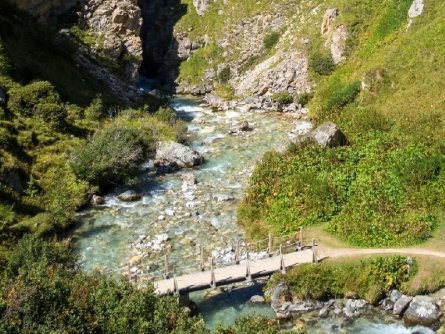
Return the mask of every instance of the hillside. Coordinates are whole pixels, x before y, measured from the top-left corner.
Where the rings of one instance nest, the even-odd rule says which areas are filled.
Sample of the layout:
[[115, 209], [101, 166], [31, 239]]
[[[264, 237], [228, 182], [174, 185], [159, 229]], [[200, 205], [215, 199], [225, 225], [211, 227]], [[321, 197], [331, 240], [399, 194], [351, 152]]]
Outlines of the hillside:
[[443, 162], [443, 122], [445, 102], [443, 77], [445, 41], [443, 35], [445, 27], [441, 15], [445, 7], [436, 1], [406, 1], [286, 1], [200, 2], [202, 11], [198, 14], [190, 0], [187, 14], [182, 17], [175, 28], [175, 35], [205, 46], [191, 52], [189, 58], [181, 64], [178, 81], [180, 90], [196, 93], [213, 92], [224, 98], [235, 99], [241, 108], [292, 111], [304, 118], [309, 108], [309, 118], [317, 125], [329, 120], [336, 123], [348, 139], [348, 146], [322, 149], [309, 144], [291, 146], [285, 154], [269, 153], [256, 169], [239, 214], [240, 221], [254, 236], [271, 230], [285, 234], [304, 226], [324, 223], [328, 231], [356, 245], [373, 246], [414, 244], [428, 238], [437, 227], [443, 224], [443, 200], [441, 194], [444, 188]]

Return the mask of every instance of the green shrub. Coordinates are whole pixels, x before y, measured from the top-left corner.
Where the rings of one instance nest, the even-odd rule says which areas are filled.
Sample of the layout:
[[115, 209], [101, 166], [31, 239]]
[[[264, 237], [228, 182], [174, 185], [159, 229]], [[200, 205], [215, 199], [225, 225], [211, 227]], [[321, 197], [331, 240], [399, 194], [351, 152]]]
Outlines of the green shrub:
[[2, 203], [0, 203], [0, 233], [4, 233], [4, 231], [8, 229], [10, 225], [12, 225], [15, 220], [15, 213], [13, 209], [14, 207], [13, 205], [9, 205]]
[[144, 160], [145, 155], [144, 153], [145, 147], [141, 137], [137, 131], [131, 128], [111, 126], [100, 131], [85, 145], [78, 148], [72, 156], [71, 163], [72, 168], [77, 177], [81, 179], [101, 186], [113, 183], [119, 183], [127, 181], [136, 175], [140, 165]]
[[309, 60], [309, 68], [313, 70], [316, 73], [320, 75], [328, 75], [332, 73], [333, 72], [335, 68], [335, 64], [333, 59], [330, 53], [318, 53], [318, 52], [310, 55]]
[[188, 317], [173, 296], [160, 297], [155, 295], [154, 288], [150, 285], [144, 289], [136, 289], [124, 278], [110, 278], [98, 273], [86, 274], [76, 268], [76, 259], [64, 245], [47, 243], [33, 237], [24, 237], [14, 249], [6, 268], [5, 277], [0, 282], [0, 288], [2, 292], [0, 322], [0, 331], [15, 334], [28, 332], [47, 333], [155, 333], [163, 334], [178, 333], [192, 333], [201, 334], [208, 333], [201, 318]]
[[215, 334], [276, 334], [279, 332], [276, 326], [270, 324], [268, 319], [264, 317], [256, 315], [252, 315], [239, 318], [236, 320], [234, 325], [227, 328], [225, 328], [222, 326], [217, 327], [213, 332]]
[[269, 50], [273, 48], [279, 41], [280, 37], [280, 33], [276, 32], [271, 32], [266, 35], [265, 36], [263, 40], [263, 47], [267, 50]]
[[267, 294], [279, 282], [284, 282], [290, 286], [294, 297], [301, 299], [314, 299], [321, 300], [325, 299], [343, 297], [347, 295], [353, 295], [359, 298], [365, 298], [375, 305], [384, 295], [384, 294], [392, 289], [399, 288], [415, 274], [415, 267], [408, 265], [406, 257], [398, 256], [389, 256], [387, 257], [377, 257], [359, 261], [354, 260], [345, 262], [325, 262], [317, 264], [304, 264], [292, 269], [285, 275], [279, 274], [275, 274], [265, 287]]
[[292, 103], [294, 99], [293, 96], [286, 91], [282, 91], [284, 92], [278, 92], [274, 93], [271, 97], [272, 101], [283, 105]]
[[226, 66], [220, 71], [218, 75], [218, 79], [221, 84], [226, 84], [231, 78], [231, 70], [229, 66]]
[[308, 92], [304, 92], [304, 93], [299, 94], [297, 99], [297, 103], [303, 106], [305, 106], [309, 103], [313, 96], [313, 94]]
[[96, 97], [84, 111], [85, 118], [89, 120], [99, 120], [102, 116], [105, 110], [102, 99], [100, 97]]

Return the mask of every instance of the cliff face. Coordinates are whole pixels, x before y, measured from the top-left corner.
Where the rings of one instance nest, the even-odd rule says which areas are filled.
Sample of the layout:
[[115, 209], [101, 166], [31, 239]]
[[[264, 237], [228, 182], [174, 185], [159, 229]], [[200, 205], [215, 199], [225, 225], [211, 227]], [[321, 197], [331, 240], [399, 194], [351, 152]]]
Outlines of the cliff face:
[[64, 12], [73, 7], [79, 0], [11, 0], [10, 2], [14, 3], [18, 8], [27, 12], [33, 16], [37, 17], [42, 22], [47, 21], [50, 17], [55, 16]]
[[126, 58], [124, 71], [126, 80], [130, 82], [135, 82], [138, 77], [139, 68], [142, 61], [142, 45], [140, 37], [140, 33], [142, 25], [141, 11], [137, 4], [136, 0], [88, 0], [82, 7], [82, 18], [84, 27], [91, 30], [100, 35], [103, 49], [111, 58], [118, 59]]

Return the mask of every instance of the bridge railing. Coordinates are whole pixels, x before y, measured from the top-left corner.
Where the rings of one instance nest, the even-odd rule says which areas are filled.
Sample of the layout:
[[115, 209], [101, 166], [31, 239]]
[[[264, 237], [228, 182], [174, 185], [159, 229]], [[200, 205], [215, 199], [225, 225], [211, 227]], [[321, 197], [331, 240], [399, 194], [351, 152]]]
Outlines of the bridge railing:
[[[132, 283], [140, 285], [149, 282], [153, 282], [165, 279], [174, 278], [178, 275], [182, 275], [195, 272], [210, 270], [212, 273], [215, 269], [225, 267], [236, 264], [246, 264], [246, 269], [249, 273], [248, 267], [250, 262], [274, 256], [281, 256], [282, 260], [282, 270], [286, 270], [283, 258], [284, 254], [290, 253], [306, 249], [312, 249], [313, 255], [313, 262], [317, 262], [315, 238], [308, 244], [304, 244], [303, 233], [302, 227], [299, 232], [284, 236], [274, 237], [271, 233], [267, 238], [251, 242], [245, 242], [235, 241], [227, 248], [231, 250], [222, 257], [218, 257], [212, 256], [212, 252], [207, 250], [201, 246], [199, 250], [199, 254], [192, 254], [180, 258], [176, 258], [167, 253], [163, 259], [150, 262], [141, 269], [132, 272], [132, 268], [128, 267], [128, 278]], [[179, 260], [187, 263], [179, 266]]]

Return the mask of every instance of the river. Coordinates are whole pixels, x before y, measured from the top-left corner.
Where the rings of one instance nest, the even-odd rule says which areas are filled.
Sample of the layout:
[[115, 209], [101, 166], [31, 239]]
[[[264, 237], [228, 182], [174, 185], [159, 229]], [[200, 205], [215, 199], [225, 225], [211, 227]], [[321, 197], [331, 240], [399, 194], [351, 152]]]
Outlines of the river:
[[[272, 114], [259, 112], [243, 113], [232, 111], [214, 113], [210, 109], [200, 106], [197, 100], [178, 97], [171, 102], [179, 117], [188, 122], [188, 133], [190, 145], [205, 157], [206, 163], [198, 168], [162, 175], [157, 174], [151, 160], [142, 167], [139, 181], [131, 188], [144, 195], [140, 201], [129, 203], [120, 202], [116, 197], [125, 187], [117, 189], [106, 196], [104, 205], [88, 209], [78, 214], [78, 227], [74, 235], [75, 247], [80, 256], [82, 268], [87, 271], [98, 269], [117, 274], [127, 273], [129, 266], [132, 272], [143, 273], [156, 272], [161, 269], [163, 255], [168, 251], [178, 268], [189, 267], [195, 271], [201, 245], [209, 251], [224, 254], [225, 249], [244, 239], [244, 232], [236, 223], [236, 207], [243, 194], [256, 161], [267, 151], [284, 149], [289, 141], [289, 133], [299, 124], [303, 130], [307, 126], [307, 122], [296, 121], [287, 115]], [[219, 321], [229, 326], [241, 315], [259, 313], [272, 318], [275, 314], [268, 305], [254, 305], [247, 303], [251, 296], [261, 293], [261, 289], [255, 285], [216, 295], [208, 291], [192, 294], [191, 298], [196, 301], [209, 328], [213, 328]], [[321, 320], [311, 326], [310, 333], [348, 332], [353, 333], [415, 333], [414, 329], [406, 329], [397, 321], [374, 316], [361, 319], [343, 328], [332, 318]], [[253, 130], [232, 135], [228, 132], [234, 124], [238, 124], [247, 120]], [[183, 177], [189, 180], [191, 176], [197, 180], [197, 185], [183, 183]], [[431, 333], [426, 329], [418, 329], [418, 333]]]

